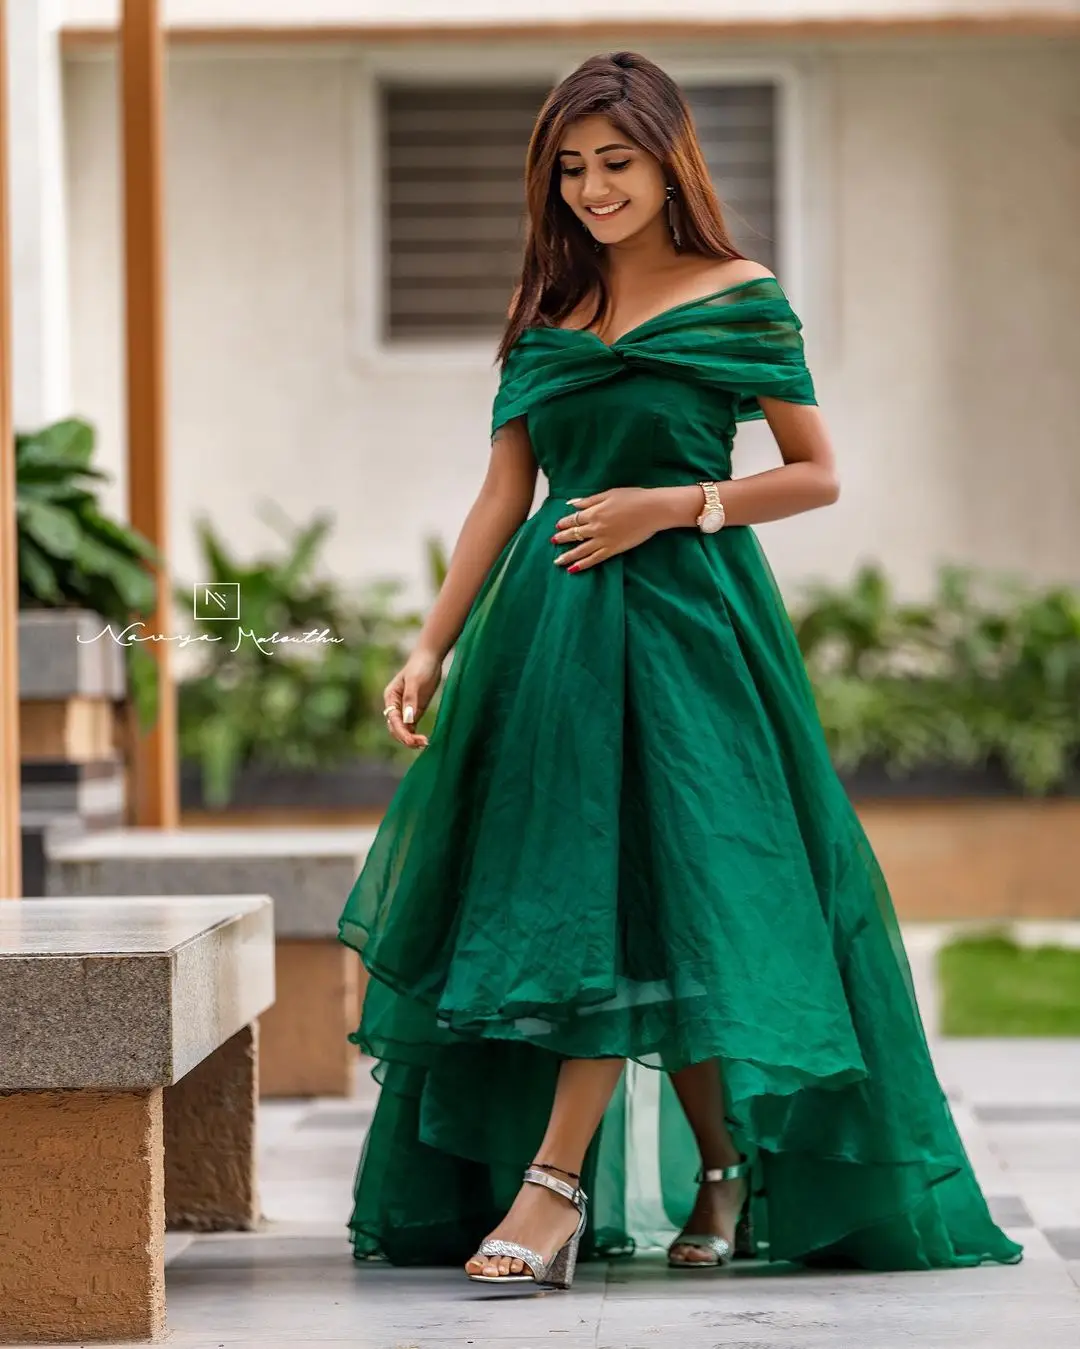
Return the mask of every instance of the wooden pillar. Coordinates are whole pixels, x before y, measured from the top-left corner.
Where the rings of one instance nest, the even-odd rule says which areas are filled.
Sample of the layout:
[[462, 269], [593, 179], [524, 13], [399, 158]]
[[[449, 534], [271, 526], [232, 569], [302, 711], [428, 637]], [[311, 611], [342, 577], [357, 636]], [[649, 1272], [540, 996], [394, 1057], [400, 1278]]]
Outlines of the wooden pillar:
[[7, 46], [5, 0], [0, 0], [0, 898], [19, 898], [23, 890], [21, 876], [18, 627], [18, 580], [15, 505], [15, 466], [12, 419], [11, 300], [8, 170]]
[[[167, 402], [165, 325], [163, 185], [163, 83], [164, 49], [159, 0], [124, 0], [122, 15], [122, 56], [129, 513], [132, 526], [149, 538], [165, 559], [157, 578], [157, 602], [150, 631], [166, 635], [172, 628], [171, 587], [168, 573]], [[171, 673], [169, 642], [147, 644], [158, 664], [160, 698], [157, 723], [149, 734], [132, 738], [132, 817], [135, 824], [163, 828], [175, 827], [178, 820], [178, 772], [176, 742], [176, 695]]]

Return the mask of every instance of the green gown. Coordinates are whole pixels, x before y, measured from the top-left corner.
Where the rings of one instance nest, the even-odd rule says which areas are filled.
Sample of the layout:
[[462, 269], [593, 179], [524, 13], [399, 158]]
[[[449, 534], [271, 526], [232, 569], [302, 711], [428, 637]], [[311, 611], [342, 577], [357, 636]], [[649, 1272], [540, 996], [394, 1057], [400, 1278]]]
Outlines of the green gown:
[[885, 1270], [1018, 1261], [1022, 1250], [993, 1224], [931, 1063], [893, 907], [876, 860], [832, 766], [793, 629], [754, 531], [734, 525], [708, 537], [692, 527], [663, 530], [638, 547], [575, 575], [554, 566], [553, 528], [571, 498], [622, 485], [655, 486], [729, 478], [736, 422], [762, 416], [757, 396], [814, 404], [798, 320], [772, 278], [751, 281], [666, 310], [608, 345], [591, 333], [544, 327], [527, 330], [511, 352], [494, 405], [494, 429], [521, 416], [551, 493], [515, 533], [487, 575], [459, 639], [429, 740], [400, 783], [341, 916], [340, 939], [360, 952], [371, 979], [356, 1043], [376, 1059], [381, 1095], [358, 1167], [351, 1227], [355, 1253], [401, 1264], [462, 1263], [504, 1215], [540, 1142], [562, 1058], [620, 1056], [630, 1062], [586, 1160], [583, 1182], [592, 1206], [583, 1257], [663, 1246], [686, 1220], [696, 1195], [697, 1151], [667, 1073], [706, 1060], [718, 1062], [734, 1139], [754, 1159], [753, 1212], [758, 1257]]

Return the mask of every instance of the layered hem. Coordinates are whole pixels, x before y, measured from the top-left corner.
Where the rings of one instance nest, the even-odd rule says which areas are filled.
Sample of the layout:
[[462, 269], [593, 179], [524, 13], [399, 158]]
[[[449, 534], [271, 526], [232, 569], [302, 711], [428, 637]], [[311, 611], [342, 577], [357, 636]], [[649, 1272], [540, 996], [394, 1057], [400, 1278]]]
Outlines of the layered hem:
[[[434, 1005], [393, 989], [371, 965], [370, 1012], [350, 1039], [377, 1061], [372, 1073], [383, 1089], [372, 1130], [359, 1163], [351, 1228], [355, 1257], [415, 1265], [463, 1263], [508, 1209], [546, 1124], [559, 1066], [567, 1057], [626, 1057], [629, 1065], [586, 1159], [583, 1183], [593, 1199], [593, 1220], [582, 1258], [609, 1258], [665, 1247], [680, 1229], [693, 1203], [697, 1152], [667, 1075], [655, 1067], [656, 1060], [685, 1058], [684, 1066], [715, 1060], [724, 1085], [728, 1124], [738, 1145], [754, 1162], [752, 1209], [760, 1259], [825, 1267], [910, 1270], [1018, 1262], [1023, 1251], [993, 1224], [933, 1073], [913, 1098], [910, 1118], [884, 1121], [867, 1114], [864, 1096], [872, 1075], [863, 1061], [827, 1062], [828, 1056], [736, 1057], [722, 1032], [696, 1023], [692, 1047], [685, 1026], [678, 1056], [669, 1046], [595, 1045], [593, 1054], [567, 1054], [553, 1048], [558, 1034], [487, 1023], [478, 1034], [437, 1025]], [[408, 1021], [411, 1037], [392, 1033], [392, 1022]], [[577, 1019], [571, 1010], [560, 1025], [573, 1027]]]
[[583, 1255], [664, 1247], [694, 1206], [698, 1151], [667, 1074], [715, 1060], [736, 1144], [755, 1160], [754, 1217], [764, 1258], [880, 1269], [924, 1269], [1020, 1259], [1021, 1249], [993, 1225], [932, 1066], [890, 897], [866, 838], [833, 770], [784, 606], [751, 530], [724, 531], [709, 544], [670, 531], [576, 579], [558, 571], [534, 516], [492, 570], [463, 631], [428, 745], [401, 783], [344, 911], [340, 939], [360, 952], [372, 978], [355, 1042], [379, 1061], [383, 1092], [358, 1174], [352, 1224], [357, 1252], [407, 1264], [459, 1264], [503, 1217], [544, 1134], [560, 1065], [566, 1058], [625, 1058], [629, 1065], [584, 1165], [593, 1213]]

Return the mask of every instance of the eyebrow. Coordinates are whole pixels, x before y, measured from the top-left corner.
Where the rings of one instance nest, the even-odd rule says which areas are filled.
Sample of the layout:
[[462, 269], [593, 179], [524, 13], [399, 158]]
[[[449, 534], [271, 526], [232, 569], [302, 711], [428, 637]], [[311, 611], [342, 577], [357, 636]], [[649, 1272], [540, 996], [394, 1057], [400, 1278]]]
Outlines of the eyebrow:
[[[622, 143], [613, 143], [598, 148], [593, 152], [596, 154], [601, 154], [616, 149], [631, 150], [635, 147]], [[571, 149], [563, 149], [558, 152], [559, 156], [566, 155], [573, 155], [581, 157], [581, 152]]]

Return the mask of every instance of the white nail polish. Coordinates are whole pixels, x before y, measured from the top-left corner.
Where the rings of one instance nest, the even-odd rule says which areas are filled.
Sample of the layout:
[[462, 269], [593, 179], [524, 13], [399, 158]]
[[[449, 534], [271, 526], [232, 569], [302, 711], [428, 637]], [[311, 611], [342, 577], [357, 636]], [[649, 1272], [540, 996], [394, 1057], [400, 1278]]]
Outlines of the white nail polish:
[[403, 712], [403, 721], [406, 723], [412, 723], [414, 719], [414, 708], [410, 705], [405, 705]]

